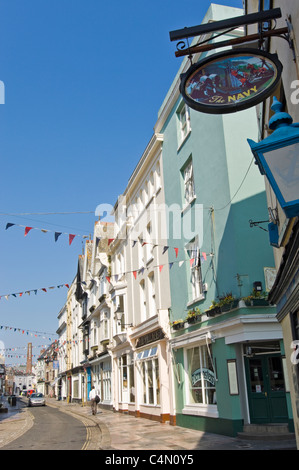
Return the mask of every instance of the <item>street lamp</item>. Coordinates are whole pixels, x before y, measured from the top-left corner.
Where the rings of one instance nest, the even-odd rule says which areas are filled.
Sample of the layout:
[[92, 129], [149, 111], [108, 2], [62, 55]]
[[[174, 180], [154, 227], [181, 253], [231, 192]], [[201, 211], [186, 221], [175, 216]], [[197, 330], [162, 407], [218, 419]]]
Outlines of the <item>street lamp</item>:
[[269, 121], [269, 128], [274, 131], [269, 137], [257, 143], [250, 139], [247, 139], [257, 163], [261, 174], [266, 176], [278, 200], [280, 205], [288, 218], [299, 216], [299, 123], [293, 123], [292, 117], [287, 113], [282, 111], [283, 106], [274, 96], [271, 108], [275, 113]]
[[132, 323], [128, 324], [124, 323], [123, 321], [124, 317], [124, 313], [122, 309], [118, 306], [115, 312], [116, 318], [119, 326], [120, 324], [123, 327], [127, 326], [132, 327], [133, 325]]

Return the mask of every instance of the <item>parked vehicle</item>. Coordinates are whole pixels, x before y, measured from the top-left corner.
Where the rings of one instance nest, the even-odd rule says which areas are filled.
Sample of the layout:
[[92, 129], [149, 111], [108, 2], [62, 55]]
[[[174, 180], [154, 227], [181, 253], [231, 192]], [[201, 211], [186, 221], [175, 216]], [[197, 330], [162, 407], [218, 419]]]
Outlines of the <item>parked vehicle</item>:
[[45, 406], [45, 398], [43, 394], [41, 393], [34, 393], [29, 397], [28, 406]]
[[26, 398], [27, 394], [27, 390], [22, 390], [20, 394], [21, 396], [25, 396]]
[[33, 393], [34, 395], [35, 391], [34, 389], [31, 389], [27, 391], [27, 395], [26, 395], [28, 399]]

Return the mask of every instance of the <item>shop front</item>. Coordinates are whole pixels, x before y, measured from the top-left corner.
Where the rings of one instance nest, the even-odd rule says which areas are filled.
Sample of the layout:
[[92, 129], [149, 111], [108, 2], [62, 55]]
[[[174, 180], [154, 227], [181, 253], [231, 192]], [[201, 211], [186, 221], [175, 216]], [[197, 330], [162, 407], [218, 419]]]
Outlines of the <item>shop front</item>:
[[113, 349], [114, 406], [116, 410], [122, 412], [126, 412], [137, 417], [141, 417], [161, 422], [175, 422], [173, 408], [173, 391], [171, 359], [169, 351], [169, 343], [164, 331], [159, 324], [158, 319], [158, 315], [134, 328], [128, 332], [128, 340], [123, 342]]
[[213, 328], [184, 334], [171, 340], [175, 363], [175, 386], [177, 410], [176, 421], [178, 425], [215, 433], [234, 436], [241, 432], [246, 424], [264, 424], [283, 423], [288, 425], [289, 431], [293, 432], [293, 424], [288, 377], [281, 330], [274, 313], [253, 318], [239, 315], [233, 321], [213, 324]]
[[286, 370], [285, 357], [281, 354], [279, 341], [267, 343], [254, 343], [245, 346], [244, 357], [247, 387], [250, 422], [255, 424], [272, 423], [288, 423], [289, 419], [287, 403], [286, 392], [289, 391]]
[[101, 354], [99, 354], [97, 359], [90, 361], [90, 364], [92, 372], [92, 378], [91, 376], [92, 384], [98, 393], [100, 397], [100, 406], [105, 408], [112, 409], [113, 405], [112, 400], [112, 366], [111, 355], [106, 351]]

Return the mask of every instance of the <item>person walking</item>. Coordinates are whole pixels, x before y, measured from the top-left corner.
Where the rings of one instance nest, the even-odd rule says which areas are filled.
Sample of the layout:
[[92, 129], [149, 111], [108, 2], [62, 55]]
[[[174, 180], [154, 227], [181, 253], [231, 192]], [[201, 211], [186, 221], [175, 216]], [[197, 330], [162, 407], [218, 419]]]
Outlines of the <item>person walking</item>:
[[93, 415], [96, 415], [97, 413], [97, 404], [100, 400], [100, 399], [97, 392], [96, 391], [94, 386], [93, 385], [89, 394], [89, 399], [91, 402], [91, 410]]

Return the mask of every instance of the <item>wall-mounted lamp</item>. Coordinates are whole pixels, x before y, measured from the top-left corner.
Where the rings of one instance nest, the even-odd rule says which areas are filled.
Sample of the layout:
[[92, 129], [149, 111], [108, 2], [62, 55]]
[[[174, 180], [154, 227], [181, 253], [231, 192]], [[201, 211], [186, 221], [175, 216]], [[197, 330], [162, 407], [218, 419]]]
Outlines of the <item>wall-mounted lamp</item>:
[[132, 323], [128, 324], [122, 322], [123, 317], [124, 313], [118, 306], [115, 312], [116, 318], [119, 325], [123, 326], [127, 326], [132, 327], [133, 325]]
[[248, 141], [261, 173], [266, 176], [278, 200], [280, 205], [288, 218], [299, 216], [299, 123], [293, 123], [292, 117], [289, 114], [282, 111], [282, 105], [274, 96], [271, 108], [275, 113], [269, 121], [269, 128], [274, 131], [269, 137], [257, 143], [250, 139]]

